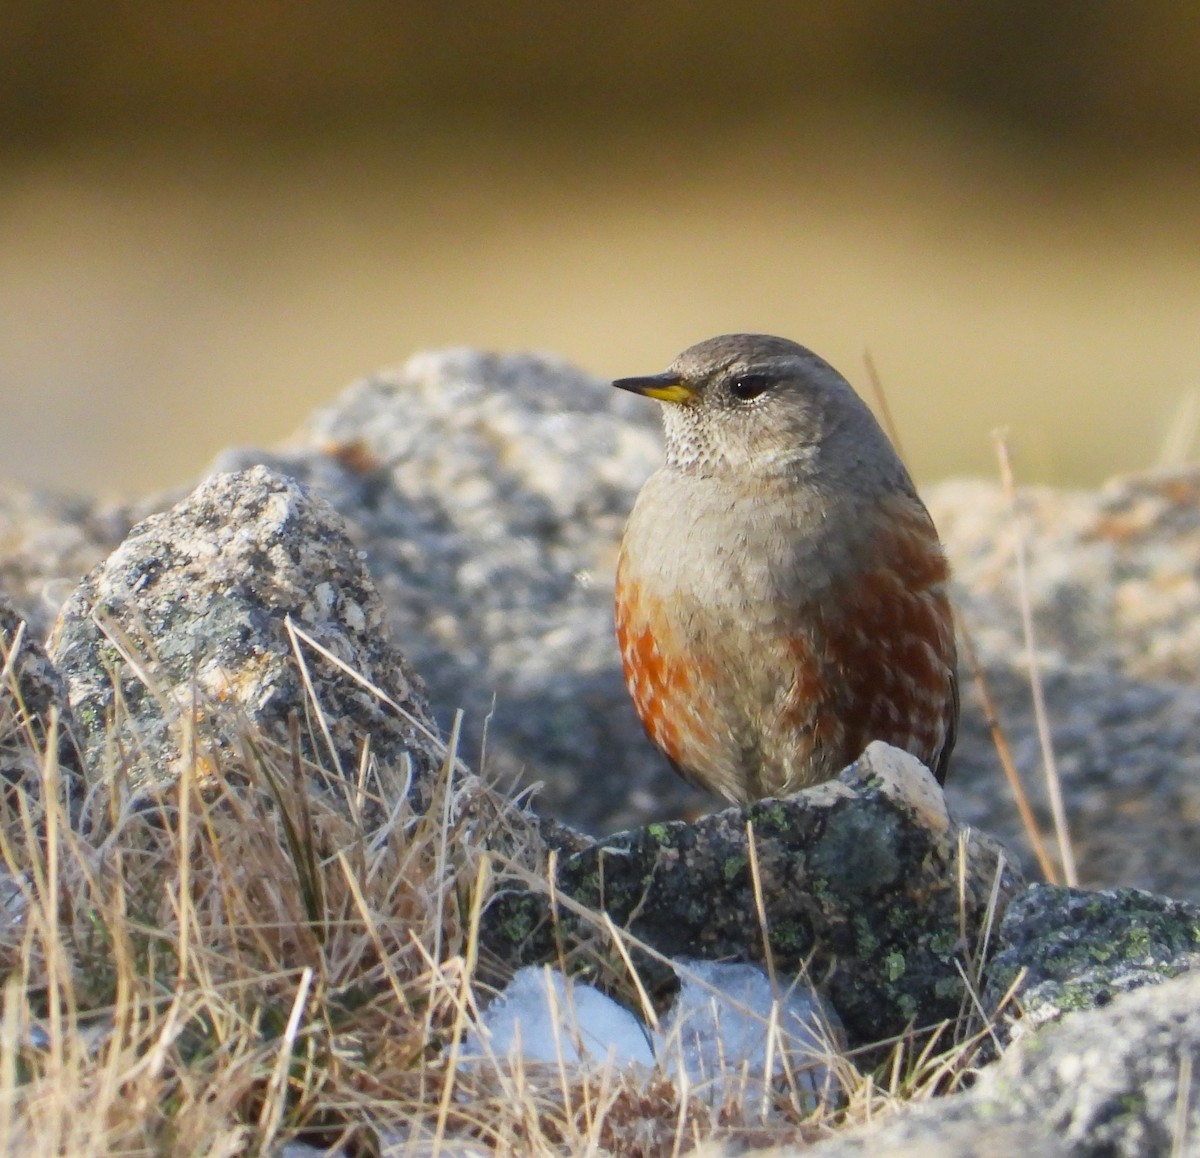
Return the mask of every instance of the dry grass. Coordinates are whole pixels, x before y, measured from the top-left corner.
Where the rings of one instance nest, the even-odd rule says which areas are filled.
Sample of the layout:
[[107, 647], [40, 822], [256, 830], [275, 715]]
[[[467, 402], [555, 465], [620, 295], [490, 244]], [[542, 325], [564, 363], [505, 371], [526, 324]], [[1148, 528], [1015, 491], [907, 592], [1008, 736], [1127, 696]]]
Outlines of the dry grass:
[[[54, 739], [30, 724], [11, 678], [0, 705], [0, 741], [21, 746], [41, 776], [8, 789], [0, 813], [0, 1143], [4, 1153], [50, 1155], [270, 1155], [294, 1140], [352, 1155], [457, 1153], [658, 1155], [687, 1152], [717, 1138], [768, 1145], [815, 1137], [960, 1084], [986, 1031], [970, 1009], [915, 1057], [906, 1042], [895, 1042], [891, 1063], [869, 1074], [830, 1047], [837, 1094], [816, 1107], [793, 1080], [751, 1105], [732, 1082], [723, 1098], [680, 1089], [665, 1078], [607, 1068], [584, 1073], [562, 1065], [548, 1074], [512, 1061], [470, 1068], [460, 1065], [461, 1038], [486, 994], [476, 983], [478, 914], [499, 879], [529, 876], [495, 851], [495, 825], [479, 824], [479, 783], [445, 774], [434, 807], [419, 816], [405, 803], [406, 768], [371, 767], [344, 792], [367, 792], [367, 804], [307, 788], [323, 779], [296, 754], [242, 724], [240, 752], [201, 784], [189, 773], [147, 807], [95, 796], [70, 812]], [[510, 805], [490, 796], [486, 814], [520, 831]], [[593, 914], [599, 939], [624, 943], [604, 914]], [[109, 784], [131, 783], [130, 768], [115, 768]], [[198, 751], [202, 741], [187, 735], [182, 749]], [[211, 753], [191, 764], [211, 768]]]

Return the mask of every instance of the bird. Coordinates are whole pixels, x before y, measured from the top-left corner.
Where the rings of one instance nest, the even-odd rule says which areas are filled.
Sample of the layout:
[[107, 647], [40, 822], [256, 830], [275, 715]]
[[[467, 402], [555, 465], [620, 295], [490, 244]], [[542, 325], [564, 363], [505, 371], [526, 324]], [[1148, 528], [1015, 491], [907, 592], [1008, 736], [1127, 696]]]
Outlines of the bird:
[[615, 621], [626, 685], [646, 732], [683, 778], [736, 804], [790, 794], [833, 778], [879, 739], [917, 756], [943, 784], [958, 725], [959, 697], [948, 563], [935, 526], [906, 468], [869, 408], [840, 373], [811, 350], [782, 337], [729, 333], [692, 345], [661, 374], [617, 379], [613, 386], [661, 402], [666, 458], [642, 486], [625, 526], [616, 562]]

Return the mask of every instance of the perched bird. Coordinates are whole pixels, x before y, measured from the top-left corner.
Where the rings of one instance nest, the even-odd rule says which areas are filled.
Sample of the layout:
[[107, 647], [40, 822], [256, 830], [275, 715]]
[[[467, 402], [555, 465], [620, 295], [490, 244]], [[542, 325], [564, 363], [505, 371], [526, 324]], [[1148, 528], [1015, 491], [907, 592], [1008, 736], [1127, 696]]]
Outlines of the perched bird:
[[613, 385], [663, 403], [666, 461], [643, 485], [625, 529], [617, 566], [616, 625], [627, 685], [647, 733], [685, 778], [736, 803], [785, 794], [832, 778], [877, 738], [909, 751], [944, 781], [958, 720], [955, 637], [947, 591], [948, 567], [935, 528], [903, 464], [870, 411], [844, 378], [818, 355], [786, 339], [739, 333], [716, 337], [685, 350], [663, 374], [618, 380]]

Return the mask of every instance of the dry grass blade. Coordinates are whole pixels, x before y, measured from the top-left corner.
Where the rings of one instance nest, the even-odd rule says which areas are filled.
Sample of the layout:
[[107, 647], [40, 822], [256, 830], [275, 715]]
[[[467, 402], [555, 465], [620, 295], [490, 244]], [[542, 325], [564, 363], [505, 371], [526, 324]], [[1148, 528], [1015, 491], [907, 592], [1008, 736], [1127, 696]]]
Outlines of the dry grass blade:
[[1007, 444], [1002, 434], [998, 433], [995, 438], [1003, 485], [1010, 504], [1015, 543], [1018, 590], [1035, 718], [1044, 771], [1065, 883], [1072, 887], [1078, 886], [1078, 875], [1068, 827], [1061, 783], [1054, 754], [1040, 670], [1037, 658], [1031, 601], [1029, 595], [1026, 545], [1021, 523], [1021, 513]]
[[[983, 670], [978, 660], [971, 635], [957, 607], [954, 611], [957, 637], [965, 654], [970, 672], [980, 695], [989, 731], [1004, 773], [1043, 876], [1049, 883], [1059, 883], [1059, 870], [1049, 855], [1045, 840], [1020, 778]], [[897, 426], [892, 415], [887, 394], [873, 356], [868, 348], [864, 353], [865, 367], [882, 424], [902, 461], [905, 457]]]
[[1184, 465], [1192, 459], [1200, 432], [1200, 389], [1194, 386], [1183, 390], [1176, 405], [1156, 458], [1156, 465], [1161, 468], [1176, 468]]
[[988, 728], [1004, 774], [1027, 836], [1044, 878], [1051, 884], [1059, 884], [1061, 879], [1058, 867], [1050, 856], [1046, 841], [1024, 787], [999, 717], [985, 674], [977, 656], [972, 637], [961, 617], [956, 611], [958, 637], [982, 703]]
[[778, 982], [766, 913], [766, 909], [753, 824], [748, 820], [746, 824], [747, 846], [755, 906], [765, 964], [772, 986], [778, 989]]

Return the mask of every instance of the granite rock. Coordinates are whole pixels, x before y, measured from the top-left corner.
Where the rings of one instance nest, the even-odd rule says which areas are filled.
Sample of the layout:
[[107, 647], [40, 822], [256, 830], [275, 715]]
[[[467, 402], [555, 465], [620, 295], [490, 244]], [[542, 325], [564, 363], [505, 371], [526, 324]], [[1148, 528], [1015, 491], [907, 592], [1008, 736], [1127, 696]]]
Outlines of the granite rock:
[[852, 1130], [803, 1151], [814, 1158], [904, 1158], [929, 1155], [938, 1158], [990, 1158], [1019, 1153], [1024, 1158], [1147, 1158], [1152, 1155], [1200, 1155], [1200, 1068], [1193, 1063], [1200, 1051], [1200, 973], [1194, 973], [1115, 997], [1108, 1007], [1078, 1013], [1015, 1043], [996, 1064], [986, 1068], [972, 1091], [905, 1108], [877, 1126]]
[[175, 781], [184, 762], [194, 760], [201, 780], [223, 768], [221, 754], [237, 747], [242, 721], [287, 748], [296, 725], [300, 755], [316, 768], [337, 768], [344, 779], [356, 774], [367, 740], [379, 761], [395, 765], [407, 759], [415, 787], [428, 786], [442, 762], [441, 744], [418, 679], [390, 641], [384, 608], [335, 510], [295, 482], [260, 468], [214, 476], [178, 505], [135, 526], [119, 547], [83, 581], [64, 606], [51, 636], [49, 655], [65, 678], [89, 785], [119, 779], [138, 792]]
[[1130, 888], [1092, 892], [1038, 884], [1012, 898], [998, 927], [995, 953], [988, 965], [984, 1007], [996, 1009], [1010, 988], [1014, 988], [1020, 1018], [1010, 1024], [1017, 1037], [1070, 1012], [1107, 1005], [1117, 995], [1200, 968], [1200, 907]]

